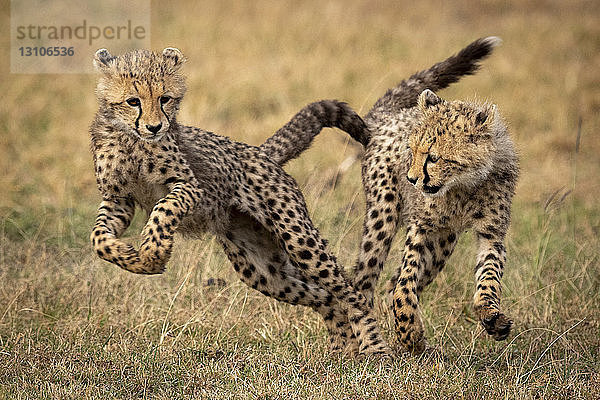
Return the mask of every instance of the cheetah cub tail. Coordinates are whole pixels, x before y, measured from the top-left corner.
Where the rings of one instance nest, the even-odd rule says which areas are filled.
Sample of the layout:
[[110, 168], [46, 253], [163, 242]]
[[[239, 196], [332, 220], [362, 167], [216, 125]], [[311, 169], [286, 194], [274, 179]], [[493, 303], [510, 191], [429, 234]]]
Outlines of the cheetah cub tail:
[[472, 75], [480, 68], [480, 62], [486, 58], [492, 53], [493, 49], [502, 43], [502, 39], [493, 36], [478, 39], [464, 48], [455, 55], [435, 64], [428, 69], [416, 73], [393, 88], [388, 90], [375, 104], [364, 119], [368, 119], [373, 114], [382, 111], [387, 113], [400, 111], [402, 109], [416, 106], [419, 94], [425, 89], [429, 89], [435, 92], [445, 88], [461, 79], [464, 75]]
[[297, 157], [310, 146], [315, 136], [317, 136], [324, 127], [336, 127], [346, 132], [354, 139], [364, 145], [368, 142], [368, 130], [363, 120], [348, 104], [335, 100], [321, 100], [307, 105], [301, 110], [285, 125], [261, 145], [260, 149], [274, 161], [281, 165]]

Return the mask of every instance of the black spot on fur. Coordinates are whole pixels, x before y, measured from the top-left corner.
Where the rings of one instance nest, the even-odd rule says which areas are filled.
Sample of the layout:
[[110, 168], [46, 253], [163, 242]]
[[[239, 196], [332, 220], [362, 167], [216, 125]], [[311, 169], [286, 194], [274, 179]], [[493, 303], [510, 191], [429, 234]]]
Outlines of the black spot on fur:
[[312, 258], [312, 253], [308, 250], [303, 250], [300, 254], [300, 256], [302, 259], [309, 260]]

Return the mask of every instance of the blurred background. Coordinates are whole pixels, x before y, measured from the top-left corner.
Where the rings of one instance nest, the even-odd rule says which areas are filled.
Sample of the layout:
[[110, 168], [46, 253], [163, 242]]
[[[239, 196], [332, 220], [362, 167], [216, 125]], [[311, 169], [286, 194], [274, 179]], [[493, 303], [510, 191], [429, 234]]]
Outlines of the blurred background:
[[[517, 333], [532, 327], [549, 327], [559, 333], [580, 322], [572, 332], [580, 338], [559, 347], [558, 356], [578, 373], [598, 365], [599, 258], [600, 197], [600, 2], [596, 1], [403, 1], [212, 1], [151, 2], [151, 41], [153, 51], [176, 46], [187, 56], [188, 91], [178, 120], [258, 146], [307, 102], [328, 98], [345, 100], [363, 115], [385, 90], [412, 74], [450, 56], [479, 37], [494, 35], [504, 40], [475, 76], [465, 78], [440, 94], [446, 98], [495, 102], [506, 120], [521, 155], [521, 177], [517, 191], [508, 246], [509, 260], [504, 280], [506, 304], [516, 321]], [[239, 283], [211, 235], [198, 242], [180, 241], [167, 273], [162, 278], [142, 278], [125, 273], [93, 257], [87, 239], [100, 198], [96, 188], [87, 130], [96, 110], [94, 74], [9, 74], [9, 3], [2, 0], [2, 35], [0, 130], [0, 334], [10, 356], [4, 362], [26, 357], [24, 337], [38, 344], [40, 354], [61, 342], [69, 355], [87, 351], [73, 332], [85, 331], [90, 340], [117, 330], [121, 348], [168, 340], [171, 327], [179, 343], [193, 348], [208, 343], [189, 337], [189, 332], [213, 332], [225, 319], [229, 299], [247, 315], [236, 314], [229, 336], [210, 337], [223, 349], [235, 342], [294, 344], [308, 355], [314, 347], [326, 352], [324, 329], [314, 313], [269, 301]], [[336, 189], [328, 185], [342, 161], [360, 151], [342, 132], [327, 129], [318, 137], [311, 149], [286, 167], [302, 187], [315, 222], [345, 266], [350, 267], [356, 258], [364, 209], [358, 161], [339, 179]], [[424, 298], [428, 335], [439, 345], [462, 351], [479, 331], [469, 304], [472, 293], [473, 243], [467, 235], [446, 270]], [[545, 331], [531, 334], [513, 354], [532, 352], [521, 361], [537, 372], [533, 363], [554, 335]], [[230, 285], [212, 296], [202, 282], [209, 277], [222, 277]], [[514, 347], [489, 342], [477, 351], [511, 355]], [[401, 257], [397, 243], [383, 275], [389, 276]], [[252, 297], [253, 311], [243, 308], [229, 291]], [[143, 219], [140, 215], [128, 235], [136, 237]], [[583, 357], [583, 361], [571, 360], [569, 353]], [[545, 371], [554, 377], [552, 363]]]
[[[364, 114], [384, 91], [412, 73], [447, 57], [480, 36], [499, 35], [504, 41], [478, 74], [452, 86], [442, 94], [451, 99], [477, 99], [496, 102], [509, 124], [521, 154], [523, 171], [517, 198], [519, 202], [538, 202], [559, 188], [575, 189], [572, 195], [587, 208], [595, 208], [600, 190], [598, 175], [600, 142], [597, 137], [600, 75], [600, 32], [597, 2], [529, 1], [488, 1], [475, 6], [470, 2], [424, 2], [417, 4], [394, 1], [303, 2], [269, 1], [238, 2], [220, 1], [188, 2], [171, 5], [152, 3], [151, 45], [155, 51], [171, 45], [180, 48], [187, 56], [188, 92], [179, 120], [256, 145], [261, 143], [306, 103], [323, 98], [340, 98]], [[2, 137], [0, 213], [12, 238], [36, 232], [60, 236], [90, 220], [92, 206], [97, 201], [87, 130], [96, 108], [93, 75], [33, 75], [7, 74], [8, 58], [2, 60], [2, 88], [5, 99], [1, 109]], [[347, 155], [342, 133], [324, 133], [302, 159], [288, 169], [301, 183], [318, 182], [321, 172], [339, 164]], [[343, 184], [359, 188], [359, 180], [352, 178]], [[574, 152], [580, 125], [581, 137], [579, 152]], [[9, 24], [3, 24], [6, 52]], [[2, 10], [6, 22], [10, 14], [6, 3]]]

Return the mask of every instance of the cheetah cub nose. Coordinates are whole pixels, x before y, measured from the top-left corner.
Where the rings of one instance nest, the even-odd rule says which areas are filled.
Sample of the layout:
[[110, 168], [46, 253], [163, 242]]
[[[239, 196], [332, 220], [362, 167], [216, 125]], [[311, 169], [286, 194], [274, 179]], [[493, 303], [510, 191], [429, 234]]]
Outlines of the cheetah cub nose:
[[416, 185], [417, 181], [418, 181], [418, 177], [412, 178], [408, 175], [406, 177], [407, 179], [411, 184]]
[[146, 127], [149, 131], [153, 133], [157, 133], [162, 127], [162, 123], [157, 124], [159, 125], [146, 125]]

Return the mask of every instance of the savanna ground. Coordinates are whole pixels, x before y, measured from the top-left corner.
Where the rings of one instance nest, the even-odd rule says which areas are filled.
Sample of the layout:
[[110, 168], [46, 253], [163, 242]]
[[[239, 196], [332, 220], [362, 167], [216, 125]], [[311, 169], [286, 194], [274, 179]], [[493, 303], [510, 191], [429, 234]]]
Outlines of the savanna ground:
[[[600, 271], [600, 178], [600, 2], [488, 1], [479, 5], [470, 2], [276, 1], [204, 1], [175, 6], [162, 1], [152, 3], [152, 48], [178, 46], [188, 57], [189, 90], [179, 120], [254, 144], [261, 143], [306, 103], [321, 98], [344, 99], [363, 113], [389, 87], [409, 74], [443, 59], [480, 36], [499, 35], [504, 41], [480, 71], [441, 93], [448, 98], [479, 98], [495, 102], [506, 118], [521, 155], [522, 175], [515, 200], [504, 282], [503, 306], [515, 320], [514, 333], [504, 342], [494, 342], [483, 333], [472, 311], [474, 248], [470, 234], [463, 237], [451, 262], [422, 298], [428, 338], [441, 352], [417, 358], [402, 355], [391, 363], [330, 357], [324, 325], [313, 311], [272, 301], [241, 284], [212, 236], [196, 241], [179, 240], [166, 274], [154, 277], [134, 276], [95, 258], [87, 240], [98, 202], [86, 130], [95, 110], [94, 75], [9, 75], [7, 58], [2, 58], [0, 136], [0, 398], [311, 398], [472, 398], [600, 398]], [[333, 190], [327, 185], [342, 161], [357, 151], [341, 133], [326, 129], [309, 151], [286, 168], [302, 186], [314, 220], [344, 265], [350, 268], [356, 257], [364, 208], [358, 162], [353, 165]], [[388, 278], [402, 256], [397, 243], [388, 260], [383, 276]], [[9, 6], [2, 1], [3, 47], [7, 53]], [[386, 303], [377, 303], [385, 333], [391, 335]], [[139, 215], [128, 235], [135, 237], [144, 221]], [[204, 286], [208, 278], [224, 278], [225, 286]]]

